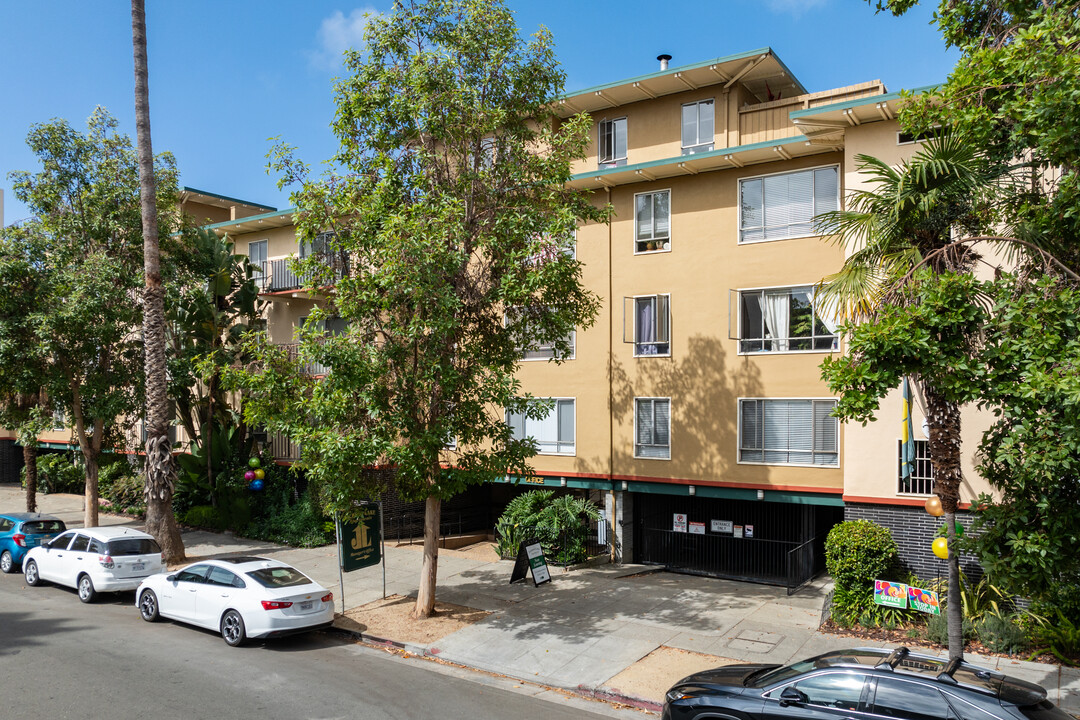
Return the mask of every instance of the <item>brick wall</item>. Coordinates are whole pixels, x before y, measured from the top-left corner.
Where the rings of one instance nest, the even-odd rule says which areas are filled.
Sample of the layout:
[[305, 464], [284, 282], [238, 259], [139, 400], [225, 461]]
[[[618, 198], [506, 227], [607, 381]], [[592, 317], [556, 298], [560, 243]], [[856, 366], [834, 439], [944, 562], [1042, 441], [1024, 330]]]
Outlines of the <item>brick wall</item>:
[[[890, 530], [898, 547], [901, 561], [907, 569], [916, 574], [922, 579], [947, 578], [948, 570], [946, 561], [938, 558], [932, 552], [931, 545], [939, 529], [944, 523], [944, 519], [931, 516], [921, 507], [913, 507], [848, 503], [845, 508], [845, 520], [867, 519]], [[977, 580], [984, 574], [975, 556], [961, 553], [960, 560], [961, 569], [969, 580]], [[974, 519], [968, 512], [957, 512], [957, 521], [967, 529]]]

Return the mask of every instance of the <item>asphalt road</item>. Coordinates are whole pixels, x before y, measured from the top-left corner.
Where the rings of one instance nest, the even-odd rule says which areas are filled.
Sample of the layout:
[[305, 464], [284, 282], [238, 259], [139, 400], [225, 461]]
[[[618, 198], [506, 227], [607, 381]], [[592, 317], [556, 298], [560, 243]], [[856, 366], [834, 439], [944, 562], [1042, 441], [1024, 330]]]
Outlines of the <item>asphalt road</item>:
[[0, 718], [34, 718], [42, 720], [221, 719], [292, 720], [342, 718], [395, 718], [484, 720], [498, 718], [586, 719], [630, 715], [597, 703], [461, 669], [448, 668], [418, 659], [404, 659], [319, 632], [230, 649], [217, 634], [168, 621], [144, 623], [133, 604], [133, 593], [107, 594], [91, 605], [82, 604], [73, 590], [47, 585], [32, 588], [24, 584], [22, 574], [0, 575]]

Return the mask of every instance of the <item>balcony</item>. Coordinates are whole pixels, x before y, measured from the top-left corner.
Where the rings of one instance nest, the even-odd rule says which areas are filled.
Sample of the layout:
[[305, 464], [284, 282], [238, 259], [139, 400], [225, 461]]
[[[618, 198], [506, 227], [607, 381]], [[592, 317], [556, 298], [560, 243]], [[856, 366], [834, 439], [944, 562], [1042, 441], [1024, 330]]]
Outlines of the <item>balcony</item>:
[[801, 136], [802, 132], [789, 118], [790, 112], [839, 102], [883, 94], [886, 88], [879, 80], [856, 85], [745, 106], [739, 109], [739, 144], [746, 145]]
[[[318, 377], [327, 375], [329, 371], [329, 367], [321, 363], [311, 361], [301, 364], [301, 374]], [[299, 343], [285, 343], [278, 346], [282, 348], [287, 352], [289, 360], [295, 362], [299, 359]]]
[[[291, 265], [293, 258], [283, 258], [276, 260], [269, 260], [261, 262], [261, 270], [252, 274], [260, 292], [273, 293], [292, 290], [309, 289], [314, 285], [313, 279], [308, 275], [294, 273]], [[336, 252], [318, 256], [321, 262], [331, 269], [333, 281], [339, 280], [348, 274], [349, 263], [347, 254], [342, 252]]]

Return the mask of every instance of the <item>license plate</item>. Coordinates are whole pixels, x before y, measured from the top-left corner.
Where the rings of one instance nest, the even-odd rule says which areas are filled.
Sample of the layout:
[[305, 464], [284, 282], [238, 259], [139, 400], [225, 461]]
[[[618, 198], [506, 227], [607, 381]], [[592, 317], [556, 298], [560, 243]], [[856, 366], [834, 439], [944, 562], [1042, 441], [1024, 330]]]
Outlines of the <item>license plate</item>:
[[306, 601], [299, 604], [301, 610], [311, 610], [313, 607], [313, 601]]
[[140, 571], [144, 570], [145, 565], [142, 563], [135, 563], [137, 564], [132, 564], [132, 570], [135, 571]]

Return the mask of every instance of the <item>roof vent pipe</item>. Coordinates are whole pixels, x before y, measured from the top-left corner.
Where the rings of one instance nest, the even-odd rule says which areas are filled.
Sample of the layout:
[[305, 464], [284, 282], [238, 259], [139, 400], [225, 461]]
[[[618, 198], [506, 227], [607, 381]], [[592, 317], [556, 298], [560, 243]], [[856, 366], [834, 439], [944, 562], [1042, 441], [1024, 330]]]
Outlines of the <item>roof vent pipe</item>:
[[668, 64], [672, 57], [671, 55], [667, 54], [662, 54], [656, 57], [660, 62], [660, 70], [665, 72], [668, 68]]

